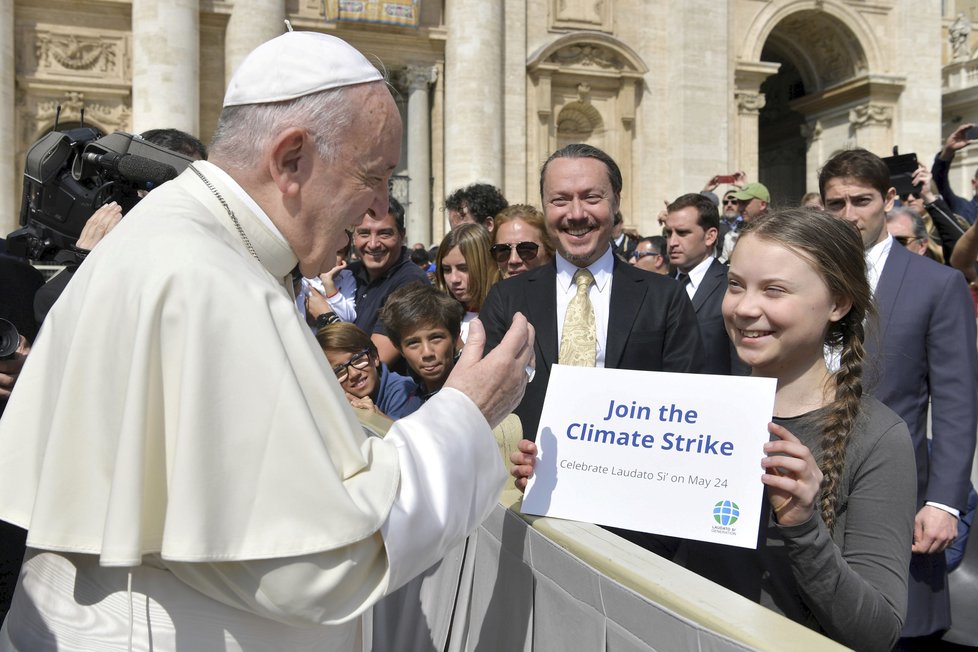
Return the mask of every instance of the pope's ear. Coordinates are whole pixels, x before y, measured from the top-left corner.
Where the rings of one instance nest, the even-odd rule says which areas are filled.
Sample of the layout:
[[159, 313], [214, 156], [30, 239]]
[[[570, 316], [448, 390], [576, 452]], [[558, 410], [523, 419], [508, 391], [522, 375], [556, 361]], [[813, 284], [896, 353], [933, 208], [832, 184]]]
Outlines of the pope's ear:
[[309, 144], [305, 130], [297, 127], [292, 127], [279, 132], [272, 142], [268, 156], [269, 173], [282, 194], [297, 191], [302, 172], [304, 159], [308, 154], [307, 149]]

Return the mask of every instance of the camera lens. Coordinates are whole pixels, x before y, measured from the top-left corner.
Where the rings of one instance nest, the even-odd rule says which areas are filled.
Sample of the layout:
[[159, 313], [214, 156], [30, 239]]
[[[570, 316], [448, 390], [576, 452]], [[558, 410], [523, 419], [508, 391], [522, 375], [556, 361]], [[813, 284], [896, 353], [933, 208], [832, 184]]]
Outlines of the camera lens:
[[12, 357], [19, 347], [20, 336], [14, 324], [7, 320], [0, 318], [0, 359], [6, 359]]

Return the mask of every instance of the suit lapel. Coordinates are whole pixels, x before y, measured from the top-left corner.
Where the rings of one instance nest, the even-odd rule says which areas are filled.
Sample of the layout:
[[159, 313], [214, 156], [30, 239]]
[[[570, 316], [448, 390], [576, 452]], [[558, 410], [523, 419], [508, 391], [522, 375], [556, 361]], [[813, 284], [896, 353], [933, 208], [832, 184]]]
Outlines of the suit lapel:
[[711, 264], [703, 278], [692, 299], [692, 304], [697, 313], [709, 297], [721, 287], [722, 283], [726, 278], [726, 272], [722, 264], [714, 258]]
[[546, 273], [536, 274], [528, 278], [526, 286], [526, 295], [527, 318], [536, 328], [536, 342], [544, 362], [548, 367], [557, 361], [558, 344], [557, 340], [556, 303], [556, 266], [554, 262], [546, 267]]
[[610, 300], [604, 363], [606, 368], [616, 368], [620, 362], [628, 336], [644, 302], [647, 286], [642, 274], [635, 273], [627, 264], [615, 259], [614, 265]]
[[910, 259], [911, 253], [897, 243], [894, 243], [889, 252], [878, 282], [875, 294], [876, 303], [879, 316], [880, 334], [881, 341], [885, 340], [886, 331], [891, 320], [906, 273]]

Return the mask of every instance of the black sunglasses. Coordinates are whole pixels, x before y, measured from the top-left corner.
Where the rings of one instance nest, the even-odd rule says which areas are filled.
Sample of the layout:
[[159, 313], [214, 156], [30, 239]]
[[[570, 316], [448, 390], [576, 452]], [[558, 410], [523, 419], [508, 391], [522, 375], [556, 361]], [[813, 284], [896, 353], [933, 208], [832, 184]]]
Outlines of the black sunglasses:
[[352, 356], [349, 361], [335, 366], [331, 369], [336, 376], [338, 381], [342, 383], [347, 380], [349, 373], [349, 366], [359, 370], [367, 369], [370, 366], [371, 360], [370, 350], [364, 349]]
[[510, 257], [512, 248], [515, 247], [518, 255], [522, 261], [527, 262], [535, 259], [538, 254], [539, 246], [537, 243], [525, 241], [514, 244], [504, 243], [493, 244], [490, 248], [490, 252], [498, 264], [505, 263]]
[[732, 197], [730, 198], [724, 198], [723, 200], [723, 204], [726, 205], [736, 205], [740, 202], [736, 199]]
[[656, 252], [640, 252], [636, 251], [631, 254], [630, 258], [632, 258], [640, 260], [645, 257], [650, 256], [659, 256], [663, 255]]

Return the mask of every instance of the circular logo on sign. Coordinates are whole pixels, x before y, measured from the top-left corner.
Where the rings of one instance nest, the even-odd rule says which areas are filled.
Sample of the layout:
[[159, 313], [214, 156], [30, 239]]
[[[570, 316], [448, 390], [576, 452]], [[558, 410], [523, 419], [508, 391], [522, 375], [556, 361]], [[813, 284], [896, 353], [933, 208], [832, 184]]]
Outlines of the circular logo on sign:
[[713, 516], [716, 522], [723, 526], [729, 526], [735, 524], [739, 517], [739, 506], [733, 502], [728, 500], [724, 500], [716, 503], [713, 510]]

